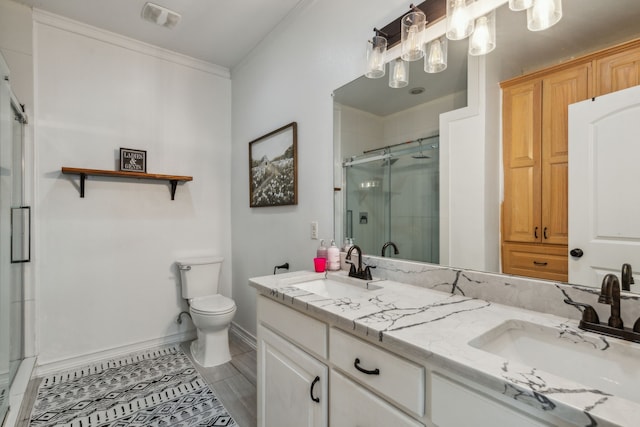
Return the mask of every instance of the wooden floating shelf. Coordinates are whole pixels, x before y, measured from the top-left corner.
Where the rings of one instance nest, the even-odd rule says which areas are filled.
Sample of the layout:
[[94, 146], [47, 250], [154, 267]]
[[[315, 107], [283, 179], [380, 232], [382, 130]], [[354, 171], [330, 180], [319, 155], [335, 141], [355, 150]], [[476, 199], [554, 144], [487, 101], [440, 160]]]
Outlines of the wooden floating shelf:
[[166, 175], [124, 171], [115, 171], [92, 169], [80, 168], [62, 167], [61, 171], [63, 174], [80, 175], [80, 197], [84, 198], [85, 181], [87, 176], [99, 176], [117, 178], [144, 179], [149, 180], [155, 180], [168, 181], [171, 186], [171, 200], [174, 200], [176, 190], [178, 182], [185, 182], [192, 181], [194, 177], [190, 176]]

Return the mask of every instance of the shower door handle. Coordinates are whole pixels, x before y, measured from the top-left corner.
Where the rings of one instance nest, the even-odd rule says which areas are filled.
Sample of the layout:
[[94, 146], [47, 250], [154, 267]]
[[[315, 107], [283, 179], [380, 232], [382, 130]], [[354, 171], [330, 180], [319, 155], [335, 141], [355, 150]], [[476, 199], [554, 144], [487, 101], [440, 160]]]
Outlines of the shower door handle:
[[19, 207], [11, 208], [10, 217], [10, 226], [11, 230], [10, 243], [10, 263], [25, 263], [30, 262], [31, 248], [31, 240], [30, 236], [31, 230], [31, 212], [29, 206], [21, 206]]

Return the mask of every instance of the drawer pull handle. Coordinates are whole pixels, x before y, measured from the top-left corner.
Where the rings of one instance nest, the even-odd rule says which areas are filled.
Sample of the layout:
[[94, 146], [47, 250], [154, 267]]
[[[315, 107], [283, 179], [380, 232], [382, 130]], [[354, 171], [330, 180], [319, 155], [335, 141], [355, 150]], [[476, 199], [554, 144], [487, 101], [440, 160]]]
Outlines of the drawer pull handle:
[[316, 383], [320, 381], [320, 377], [318, 376], [316, 376], [311, 385], [310, 390], [310, 394], [311, 400], [319, 404], [320, 400], [318, 397], [314, 397], [313, 393]]
[[381, 371], [377, 368], [373, 370], [369, 370], [362, 368], [359, 366], [360, 362], [360, 358], [356, 358], [354, 362], [354, 367], [359, 371], [368, 375], [379, 375]]
[[544, 266], [548, 265], [548, 262], [543, 262], [533, 261], [534, 265], [539, 266]]

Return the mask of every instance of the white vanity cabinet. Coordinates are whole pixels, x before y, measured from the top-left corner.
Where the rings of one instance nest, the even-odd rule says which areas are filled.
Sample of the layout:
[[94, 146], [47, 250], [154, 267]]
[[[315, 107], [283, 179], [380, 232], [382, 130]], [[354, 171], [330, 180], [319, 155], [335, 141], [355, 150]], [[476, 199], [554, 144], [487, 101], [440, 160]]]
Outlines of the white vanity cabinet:
[[293, 427], [316, 426], [346, 427], [369, 426], [440, 427], [481, 426], [504, 427], [569, 427], [572, 426], [550, 415], [458, 377], [427, 363], [408, 359], [394, 352], [392, 348], [379, 346], [300, 312], [285, 304], [259, 294], [258, 302], [258, 427]]
[[320, 360], [326, 359], [327, 345], [327, 325], [262, 296], [258, 297], [258, 359], [257, 363], [258, 387], [258, 405], [257, 426], [262, 427], [328, 427], [328, 366]]

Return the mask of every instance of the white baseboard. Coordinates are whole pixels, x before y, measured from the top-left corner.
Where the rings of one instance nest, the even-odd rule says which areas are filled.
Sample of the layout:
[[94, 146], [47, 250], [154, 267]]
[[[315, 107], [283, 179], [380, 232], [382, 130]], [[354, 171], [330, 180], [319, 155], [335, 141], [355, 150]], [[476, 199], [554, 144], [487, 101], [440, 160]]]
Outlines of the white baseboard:
[[181, 342], [191, 340], [196, 338], [196, 330], [187, 331], [164, 337], [141, 342], [129, 345], [62, 360], [57, 361], [37, 366], [35, 371], [37, 377], [43, 376], [58, 372], [74, 369], [103, 360], [120, 357], [132, 353], [145, 350], [152, 348]]
[[254, 336], [243, 328], [237, 325], [236, 323], [232, 322], [230, 328], [230, 333], [233, 334], [248, 345], [253, 349], [257, 349], [257, 341], [255, 336]]

